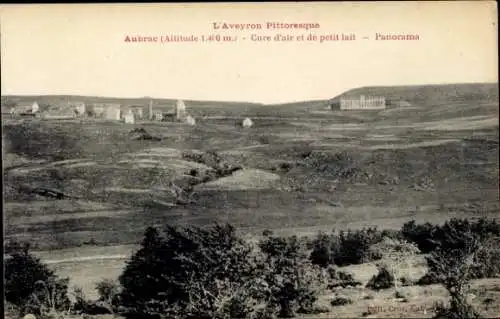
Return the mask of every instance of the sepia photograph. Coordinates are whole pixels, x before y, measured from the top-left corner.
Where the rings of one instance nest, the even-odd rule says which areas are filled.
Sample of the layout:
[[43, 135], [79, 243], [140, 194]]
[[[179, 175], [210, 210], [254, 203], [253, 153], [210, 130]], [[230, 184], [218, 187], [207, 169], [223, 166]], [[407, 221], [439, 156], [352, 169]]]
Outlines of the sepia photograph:
[[498, 84], [498, 14], [496, 1], [357, 1], [349, 2], [189, 3], [0, 4], [0, 34], [4, 319], [124, 319], [425, 318], [456, 319], [500, 317], [499, 89]]

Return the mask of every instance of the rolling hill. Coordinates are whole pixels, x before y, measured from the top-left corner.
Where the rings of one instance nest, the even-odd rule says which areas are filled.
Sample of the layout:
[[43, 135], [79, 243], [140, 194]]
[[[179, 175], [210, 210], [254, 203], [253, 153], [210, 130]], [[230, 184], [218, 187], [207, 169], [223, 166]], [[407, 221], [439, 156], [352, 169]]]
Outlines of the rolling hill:
[[[389, 99], [406, 101], [410, 107], [394, 107], [380, 111], [324, 111], [326, 101], [311, 101], [277, 105], [219, 102], [185, 101], [189, 111], [198, 115], [197, 126], [189, 126], [178, 123], [149, 123], [125, 124], [108, 122], [6, 121], [2, 123], [4, 146], [4, 179], [8, 237], [34, 238], [41, 247], [80, 245], [90, 240], [101, 245], [135, 242], [146, 225], [162, 223], [206, 224], [211, 221], [227, 221], [247, 229], [270, 228], [324, 227], [389, 223], [397, 226], [408, 218], [437, 219], [456, 214], [498, 214], [498, 91], [498, 84], [458, 84], [433, 86], [364, 87], [345, 92], [345, 96], [363, 94], [386, 95]], [[2, 97], [3, 103], [7, 100], [40, 98], [40, 103], [57, 103], [69, 99], [87, 102], [115, 102], [147, 106], [150, 98], [126, 99], [68, 96], [18, 97]], [[228, 175], [213, 176], [221, 168], [212, 163], [202, 163], [183, 156], [184, 152], [204, 153], [216, 151], [223, 163], [244, 169]], [[194, 203], [177, 203], [173, 186], [168, 181], [188, 190], [192, 187]], [[151, 140], [131, 139], [130, 131], [141, 128], [159, 139]], [[246, 130], [235, 125], [248, 115], [254, 119], [255, 126]], [[173, 106], [174, 100], [154, 100], [167, 108]], [[50, 215], [36, 207], [46, 207], [49, 202]]]

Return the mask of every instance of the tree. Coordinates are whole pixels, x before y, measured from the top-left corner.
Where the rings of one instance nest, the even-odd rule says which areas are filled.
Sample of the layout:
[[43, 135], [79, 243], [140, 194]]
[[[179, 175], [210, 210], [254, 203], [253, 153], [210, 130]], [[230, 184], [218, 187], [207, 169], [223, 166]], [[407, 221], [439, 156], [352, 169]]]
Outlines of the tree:
[[140, 250], [131, 259], [119, 279], [123, 289], [120, 296], [122, 305], [126, 308], [130, 315], [134, 314], [140, 317], [163, 316], [175, 317], [179, 316], [183, 318], [195, 317], [200, 318], [218, 318], [225, 305], [221, 305], [221, 300], [226, 300], [224, 285], [233, 285], [233, 289], [238, 290], [250, 281], [252, 274], [252, 263], [250, 262], [251, 246], [236, 235], [235, 229], [229, 225], [217, 225], [206, 228], [192, 227], [186, 228], [167, 226], [162, 235], [154, 228], [147, 228]]
[[[22, 246], [17, 244], [12, 244], [10, 255], [5, 261], [5, 299], [19, 308], [22, 314], [29, 312], [40, 314], [51, 312], [66, 310], [69, 308], [70, 304], [67, 294], [69, 279], [60, 279], [44, 264], [40, 260], [29, 253], [29, 245]], [[16, 247], [20, 249], [13, 249]]]
[[119, 298], [120, 288], [118, 284], [115, 280], [108, 279], [104, 279], [96, 284], [95, 288], [98, 292], [99, 296], [99, 301], [101, 301], [109, 307], [107, 308], [113, 309], [114, 305], [115, 307], [119, 301]]
[[450, 245], [443, 245], [438, 243], [438, 249], [432, 253], [427, 259], [429, 271], [434, 277], [435, 281], [440, 283], [446, 288], [450, 295], [450, 307], [441, 306], [437, 312], [436, 317], [453, 319], [464, 318], [478, 318], [480, 317], [476, 310], [468, 303], [467, 298], [470, 285], [470, 281], [473, 277], [472, 269], [475, 267], [475, 257], [484, 248], [481, 244], [480, 237], [470, 232], [457, 232], [452, 229], [446, 235], [446, 241]]
[[272, 309], [276, 305], [279, 309], [279, 317], [294, 317], [296, 312], [308, 313], [312, 311], [313, 305], [316, 301], [319, 292], [327, 282], [326, 272], [321, 271], [320, 267], [312, 264], [308, 259], [301, 241], [297, 236], [285, 238], [272, 236], [265, 239], [258, 244], [264, 256], [262, 275], [269, 288], [268, 304]]
[[398, 283], [401, 273], [402, 269], [410, 267], [411, 258], [420, 252], [416, 245], [405, 240], [395, 240], [385, 237], [382, 241], [370, 247], [370, 250], [374, 250], [377, 251], [377, 254], [381, 254], [383, 259], [386, 261], [386, 266], [387, 268], [395, 279], [394, 284], [397, 291], [398, 287]]

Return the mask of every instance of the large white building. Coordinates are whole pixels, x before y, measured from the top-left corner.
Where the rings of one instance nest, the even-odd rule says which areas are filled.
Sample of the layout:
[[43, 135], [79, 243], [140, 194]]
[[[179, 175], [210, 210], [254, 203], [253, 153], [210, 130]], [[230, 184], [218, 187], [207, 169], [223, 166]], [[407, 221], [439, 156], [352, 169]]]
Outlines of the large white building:
[[370, 96], [366, 97], [363, 95], [361, 95], [357, 98], [348, 98], [342, 97], [340, 100], [340, 110], [371, 110], [386, 109], [386, 102], [385, 97], [381, 96]]

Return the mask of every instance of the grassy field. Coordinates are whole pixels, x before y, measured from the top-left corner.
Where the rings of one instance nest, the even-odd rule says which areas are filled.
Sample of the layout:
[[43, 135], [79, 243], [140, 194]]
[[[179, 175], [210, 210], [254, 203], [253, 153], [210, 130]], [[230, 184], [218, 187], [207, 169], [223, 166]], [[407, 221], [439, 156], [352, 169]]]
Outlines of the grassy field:
[[[147, 226], [164, 224], [203, 225], [216, 221], [233, 223], [250, 239], [256, 239], [264, 229], [272, 229], [279, 234], [313, 234], [320, 230], [374, 226], [396, 229], [409, 220], [439, 223], [451, 217], [499, 217], [498, 186], [498, 147], [499, 137], [498, 114], [498, 84], [408, 87], [377, 87], [354, 89], [344, 95], [386, 95], [392, 105], [384, 111], [325, 111], [327, 100], [268, 106], [244, 103], [185, 101], [189, 112], [197, 118], [197, 126], [166, 122], [125, 124], [100, 121], [51, 121], [2, 119], [5, 238], [31, 241], [33, 248], [61, 274], [70, 276], [74, 284], [83, 286], [89, 295], [95, 294], [92, 284], [105, 276], [116, 277]], [[199, 154], [215, 150], [227, 164], [244, 168], [231, 175], [209, 180], [204, 179], [217, 170], [211, 163], [200, 163], [184, 156], [186, 152]], [[361, 316], [370, 300], [360, 299], [358, 303], [333, 309], [337, 315]], [[146, 106], [150, 99], [103, 99], [91, 97], [73, 97], [86, 102], [113, 102]], [[141, 127], [160, 140], [137, 140], [130, 137], [130, 130]], [[174, 185], [192, 189], [190, 202], [177, 203]], [[68, 197], [57, 199], [39, 195], [33, 189], [46, 189], [60, 192]], [[380, 312], [384, 316], [420, 316], [405, 310]], [[67, 97], [36, 97], [42, 104], [58, 103]], [[249, 129], [237, 126], [246, 115], [254, 120], [255, 126]], [[155, 100], [155, 106], [167, 109], [174, 106], [174, 100]], [[409, 292], [416, 300], [426, 294], [418, 287]], [[374, 299], [385, 305], [393, 303], [387, 294]], [[368, 276], [371, 265], [355, 276]], [[17, 101], [34, 97], [1, 97]]]

